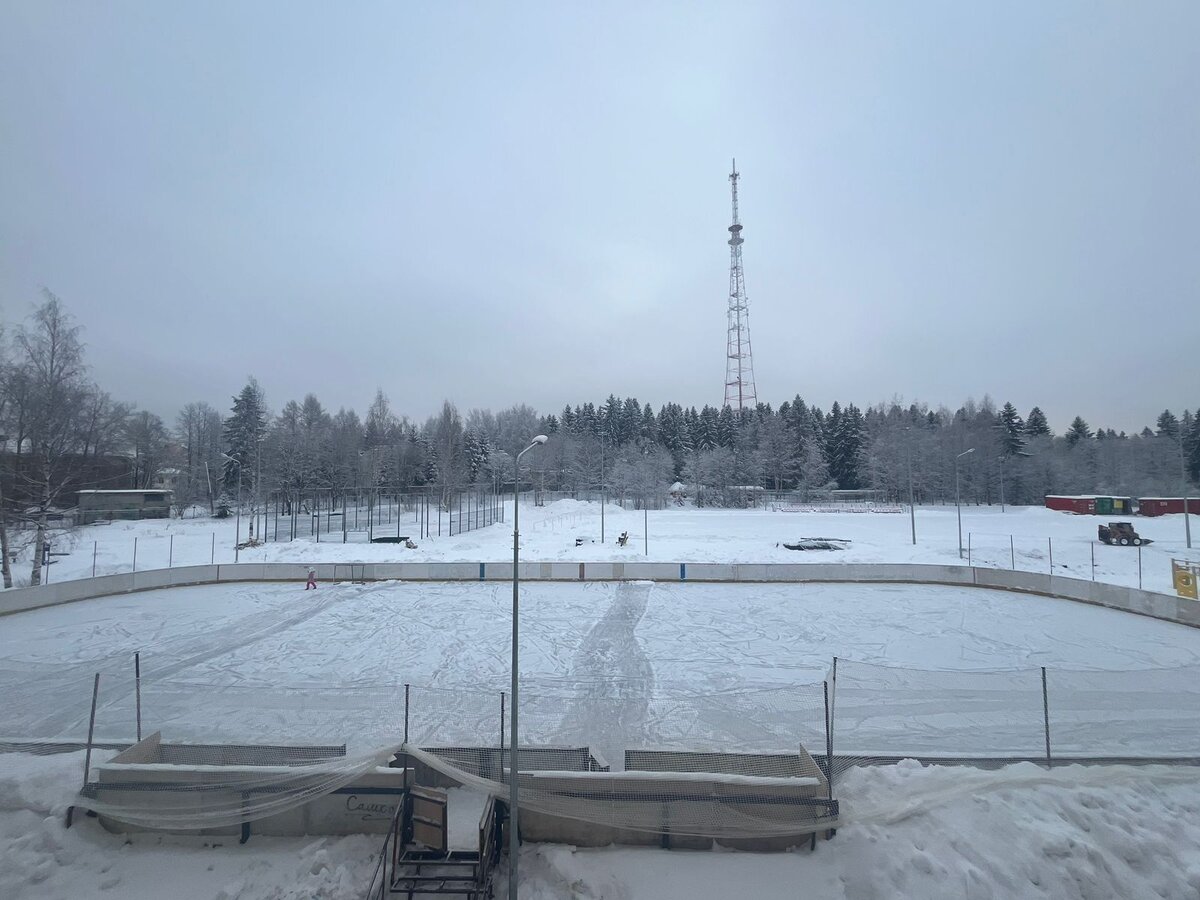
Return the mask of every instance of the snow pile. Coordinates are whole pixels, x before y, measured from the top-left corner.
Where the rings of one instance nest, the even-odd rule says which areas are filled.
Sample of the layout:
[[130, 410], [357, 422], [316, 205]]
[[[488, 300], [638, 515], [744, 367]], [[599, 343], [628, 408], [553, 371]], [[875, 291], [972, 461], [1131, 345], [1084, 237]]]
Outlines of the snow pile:
[[94, 897], [150, 900], [168, 895], [183, 898], [214, 898], [218, 900], [312, 900], [359, 900], [382, 842], [375, 836], [286, 839], [255, 838], [243, 846], [234, 838], [197, 838], [148, 834], [112, 835], [78, 811], [72, 829], [64, 828], [65, 813], [82, 776], [83, 753], [50, 756], [0, 755], [0, 897], [11, 900], [78, 900]]
[[[1028, 763], [993, 772], [917, 765], [910, 761], [895, 766], [857, 769], [843, 783], [848, 815], [865, 820], [844, 826], [831, 842], [819, 841], [816, 854], [682, 853], [628, 848], [581, 850], [555, 845], [527, 845], [521, 853], [522, 900], [558, 900], [572, 896], [618, 900], [686, 900], [754, 897], [758, 900], [793, 900], [797, 896], [883, 900], [897, 897], [946, 898], [1086, 898], [1195, 897], [1200, 890], [1200, 772], [1186, 768], [1068, 767], [1048, 772]], [[159, 900], [167, 884], [173, 896], [235, 900], [310, 898], [358, 900], [370, 877], [381, 842], [378, 836], [319, 839], [252, 838], [245, 846], [230, 839], [108, 834], [87, 817], [65, 831], [62, 818], [82, 767], [82, 754], [36, 757], [9, 754], [0, 758], [0, 895], [9, 900], [79, 900], [96, 897]], [[505, 875], [502, 867], [496, 882], [499, 897], [504, 897]]]
[[693, 900], [698, 897], [791, 900], [798, 896], [876, 900], [904, 897], [955, 900], [963, 898], [1102, 898], [1195, 897], [1200, 888], [1200, 774], [1192, 770], [1070, 767], [1048, 773], [1027, 763], [989, 774], [960, 769], [925, 768], [911, 762], [896, 766], [859, 770], [853, 788], [865, 794], [908, 798], [908, 807], [896, 810], [891, 821], [847, 825], [829, 842], [819, 841], [817, 852], [770, 855], [734, 853], [683, 854], [641, 849], [580, 850], [552, 845], [526, 848], [522, 855], [522, 900], [555, 900], [571, 896], [641, 900]]

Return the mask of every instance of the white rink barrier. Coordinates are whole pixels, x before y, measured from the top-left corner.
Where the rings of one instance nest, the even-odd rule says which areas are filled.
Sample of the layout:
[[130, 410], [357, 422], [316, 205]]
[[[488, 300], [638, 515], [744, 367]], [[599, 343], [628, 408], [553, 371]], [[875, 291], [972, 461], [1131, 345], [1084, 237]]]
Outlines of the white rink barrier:
[[[519, 566], [522, 581], [624, 581], [637, 580], [718, 583], [906, 583], [937, 584], [1007, 590], [1081, 602], [1200, 628], [1200, 602], [1128, 587], [1061, 576], [999, 569], [919, 564], [864, 563], [772, 564], [670, 563], [655, 562], [525, 562]], [[305, 582], [310, 565], [295, 563], [244, 563], [155, 569], [10, 590], [0, 593], [0, 616], [87, 599], [169, 587], [235, 582]], [[504, 581], [512, 579], [512, 562], [407, 562], [403, 563], [329, 563], [313, 565], [321, 582], [356, 581]]]

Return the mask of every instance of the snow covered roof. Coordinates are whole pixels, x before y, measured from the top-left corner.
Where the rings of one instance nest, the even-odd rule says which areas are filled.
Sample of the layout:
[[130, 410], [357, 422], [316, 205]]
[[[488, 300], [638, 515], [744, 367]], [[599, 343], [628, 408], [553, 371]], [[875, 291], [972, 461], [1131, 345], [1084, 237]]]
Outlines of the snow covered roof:
[[173, 493], [170, 489], [151, 488], [146, 489], [86, 489], [78, 491], [79, 494], [134, 494], [157, 493]]
[[1127, 499], [1119, 495], [1105, 494], [1107, 495], [1045, 495], [1047, 499], [1091, 500], [1100, 499]]
[[671, 485], [669, 490], [673, 492], [679, 492], [684, 490], [684, 486], [681, 482], [677, 481]]

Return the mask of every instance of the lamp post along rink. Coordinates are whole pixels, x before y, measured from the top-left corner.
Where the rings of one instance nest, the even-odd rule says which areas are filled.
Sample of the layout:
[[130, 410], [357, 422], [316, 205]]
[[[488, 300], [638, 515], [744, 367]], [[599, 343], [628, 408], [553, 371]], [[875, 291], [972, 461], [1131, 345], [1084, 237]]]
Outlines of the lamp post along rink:
[[546, 435], [536, 435], [526, 448], [518, 453], [514, 461], [513, 563], [512, 581], [513, 585], [511, 655], [511, 712], [510, 756], [509, 881], [509, 900], [517, 900], [519, 842], [518, 837], [518, 805], [519, 799], [518, 768], [518, 659], [519, 571], [519, 469], [521, 457], [532, 449], [545, 443], [548, 439]]

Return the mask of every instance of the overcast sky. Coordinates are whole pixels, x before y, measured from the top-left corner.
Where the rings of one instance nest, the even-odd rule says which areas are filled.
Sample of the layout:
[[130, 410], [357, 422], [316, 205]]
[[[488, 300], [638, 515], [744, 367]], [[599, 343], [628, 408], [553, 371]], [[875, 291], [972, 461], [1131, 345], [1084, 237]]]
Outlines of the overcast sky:
[[10, 326], [50, 287], [82, 323], [95, 379], [114, 395], [172, 419], [183, 402], [206, 399], [224, 410], [249, 373], [259, 378], [273, 407], [312, 390], [329, 407], [365, 409], [378, 385], [400, 412], [421, 420], [449, 397], [463, 410], [528, 402], [544, 412], [613, 393], [651, 403], [720, 404], [723, 398], [730, 157], [737, 156], [758, 399], [869, 404], [895, 397], [955, 406], [969, 396], [1043, 407], [1059, 432], [1074, 415], [1125, 430], [1151, 423], [1158, 410], [1200, 405], [1200, 50], [1200, 3], [753, 3], [72, 3], [0, 1], [0, 314]]

